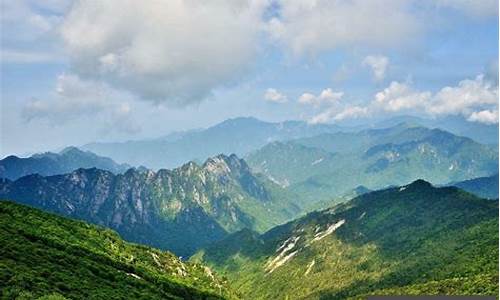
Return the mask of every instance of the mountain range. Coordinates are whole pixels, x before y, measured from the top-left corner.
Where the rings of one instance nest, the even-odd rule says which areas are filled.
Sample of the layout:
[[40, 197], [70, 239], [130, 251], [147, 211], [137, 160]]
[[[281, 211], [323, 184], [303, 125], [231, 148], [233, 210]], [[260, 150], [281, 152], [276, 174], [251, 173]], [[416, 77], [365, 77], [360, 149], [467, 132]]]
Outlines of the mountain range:
[[459, 188], [483, 198], [494, 199], [499, 199], [499, 177], [498, 172], [496, 175], [485, 177], [481, 177], [459, 182], [453, 183], [449, 185], [451, 185]]
[[132, 141], [117, 143], [95, 143], [84, 145], [80, 148], [114, 159], [119, 162], [124, 162], [134, 165], [142, 165], [153, 169], [178, 167], [188, 161], [201, 161], [221, 153], [242, 155], [259, 148], [272, 141], [279, 140], [285, 140], [307, 136], [311, 136], [326, 132], [339, 131], [339, 127], [334, 125], [310, 125], [304, 122], [296, 121], [287, 121], [278, 123], [264, 122], [251, 117], [243, 118], [229, 119], [206, 129], [176, 133], [156, 139]]
[[71, 220], [7, 201], [0, 201], [0, 274], [0, 290], [2, 299], [174, 299], [233, 299], [233, 294], [228, 290], [227, 282], [219, 278], [207, 267], [182, 261], [173, 254], [155, 249], [125, 242], [113, 231], [79, 221]]
[[[25, 158], [10, 156], [0, 160], [0, 198], [16, 202], [0, 202], [0, 289], [2, 297], [22, 299], [133, 298], [160, 299], [360, 299], [368, 295], [417, 294], [498, 295], [498, 159], [497, 136], [492, 138], [493, 127], [484, 125], [464, 126], [460, 119], [430, 120], [413, 117], [399, 117], [371, 124], [315, 125], [297, 121], [270, 123], [251, 118], [231, 119], [207, 129], [174, 133], [157, 139], [119, 143], [93, 143], [80, 148], [69, 147], [58, 153], [44, 153]], [[475, 136], [468, 128], [483, 130]]]
[[392, 127], [381, 129], [370, 129], [354, 132], [325, 133], [317, 136], [297, 139], [285, 142], [273, 142], [251, 153], [245, 158], [254, 171], [261, 174], [295, 194], [307, 205], [320, 200], [331, 199], [342, 195], [361, 185], [372, 190], [383, 188], [392, 185], [402, 185], [417, 179], [424, 179], [437, 184], [444, 184], [455, 181], [460, 181], [483, 176], [489, 176], [498, 172], [498, 152], [496, 148], [478, 143], [469, 138], [457, 136], [439, 129], [432, 129], [403, 123]]
[[471, 138], [478, 142], [485, 144], [498, 145], [498, 126], [472, 123], [458, 117], [451, 117], [434, 120], [409, 116], [400, 116], [370, 123], [337, 125], [331, 124], [311, 124], [301, 121], [268, 122], [249, 117], [244, 117], [229, 119], [208, 128], [174, 133], [166, 136], [154, 139], [111, 143], [94, 143], [83, 145], [82, 149], [91, 151], [99, 155], [109, 157], [118, 162], [130, 164], [134, 166], [142, 165], [154, 169], [178, 167], [188, 161], [203, 161], [210, 157], [223, 153], [227, 155], [234, 153], [241, 157], [245, 156], [249, 153], [256, 150], [273, 141], [286, 141], [300, 138], [316, 136], [325, 133], [333, 133], [342, 132], [347, 133], [370, 129], [379, 129], [396, 126], [397, 124], [404, 123], [431, 128], [439, 128], [454, 134]]
[[161, 169], [157, 172], [131, 169], [122, 174], [115, 174], [111, 172], [94, 168], [90, 169], [79, 169], [67, 174], [50, 176], [29, 175], [13, 181], [5, 179], [0, 182], [0, 198], [10, 199], [52, 212], [86, 221], [114, 229], [127, 240], [170, 250], [179, 255], [186, 256], [211, 242], [221, 239], [229, 233], [245, 228], [263, 231], [293, 218], [301, 211], [290, 202], [281, 188], [268, 180], [254, 176], [245, 162], [234, 155], [228, 156], [220, 155], [209, 159], [202, 165], [191, 162], [172, 170]]
[[8, 156], [0, 161], [0, 178], [6, 178], [14, 180], [27, 175], [34, 174], [39, 174], [45, 176], [68, 173], [80, 168], [90, 168], [95, 167], [103, 170], [107, 170], [116, 174], [125, 172], [131, 166], [126, 164], [118, 164], [109, 158], [100, 156], [88, 151], [83, 151], [75, 147], [68, 147], [57, 153], [51, 152], [36, 154], [26, 158], [22, 158], [15, 156]]
[[197, 253], [190, 259], [208, 264], [220, 273], [228, 277], [234, 289], [240, 292], [243, 299], [330, 299], [363, 298], [367, 295], [446, 294], [468, 295], [475, 294], [498, 295], [498, 202], [482, 199], [454, 187], [437, 188], [420, 179], [410, 184], [364, 194], [348, 202], [320, 211], [314, 212], [262, 234], [247, 229], [237, 232]]

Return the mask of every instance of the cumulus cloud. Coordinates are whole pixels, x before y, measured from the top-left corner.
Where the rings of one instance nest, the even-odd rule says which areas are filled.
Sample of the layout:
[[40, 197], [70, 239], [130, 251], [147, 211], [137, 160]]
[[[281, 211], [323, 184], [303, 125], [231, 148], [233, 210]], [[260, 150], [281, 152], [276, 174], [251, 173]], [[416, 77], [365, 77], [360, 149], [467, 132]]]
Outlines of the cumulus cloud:
[[265, 93], [264, 95], [264, 99], [270, 102], [279, 103], [285, 103], [288, 101], [287, 96], [277, 91], [276, 89], [272, 88], [268, 88]]
[[311, 119], [312, 122], [328, 122], [334, 120], [341, 120], [349, 118], [356, 118], [382, 112], [396, 113], [401, 112], [416, 112], [430, 116], [453, 115], [461, 115], [473, 122], [480, 122], [489, 124], [498, 123], [498, 96], [499, 98], [498, 86], [485, 79], [484, 75], [479, 75], [473, 79], [465, 79], [459, 82], [456, 86], [450, 87], [445, 87], [434, 93], [427, 91], [420, 91], [413, 89], [409, 83], [403, 83], [395, 81], [391, 82], [389, 86], [381, 91], [376, 93], [373, 100], [365, 106], [348, 106], [340, 111], [331, 107], [320, 114]]
[[322, 90], [320, 94], [316, 96], [316, 95], [309, 93], [304, 93], [299, 97], [298, 102], [302, 104], [311, 105], [315, 107], [318, 107], [324, 104], [332, 104], [336, 103], [341, 100], [344, 94], [343, 92], [334, 92], [331, 88], [327, 88], [327, 89]]
[[135, 133], [139, 131], [140, 127], [131, 117], [131, 109], [129, 103], [123, 101], [114, 91], [104, 84], [93, 81], [83, 80], [73, 74], [61, 74], [57, 79], [57, 83], [53, 95], [44, 100], [40, 99], [31, 99], [25, 106], [23, 110], [22, 115], [26, 121], [39, 120], [45, 120], [55, 126], [59, 126], [77, 118], [99, 116], [100, 119], [105, 120], [107, 125], [115, 130], [130, 133]]
[[[357, 0], [349, 1], [333, 1], [327, 0], [305, 1], [282, 0], [278, 1], [280, 9], [279, 17], [273, 18], [269, 21], [267, 29], [273, 39], [292, 51], [294, 55], [313, 54], [339, 47], [358, 45], [378, 46], [383, 47], [402, 44], [419, 34], [420, 27], [415, 15], [410, 11], [411, 1], [390, 0], [370, 1]], [[390, 9], [390, 14], [386, 12]]]
[[199, 0], [185, 1], [179, 0], [163, 1], [102, 0], [98, 1], [80, 1], [74, 5], [65, 19], [61, 29], [63, 39], [70, 57], [72, 70], [82, 77], [102, 80], [114, 87], [129, 91], [141, 98], [172, 106], [183, 106], [199, 102], [208, 96], [214, 88], [222, 86], [238, 77], [256, 51], [257, 39], [262, 12], [265, 7], [265, 1], [235, 1], [225, 0], [208, 2]]
[[384, 79], [385, 77], [386, 71], [389, 64], [389, 60], [388, 57], [380, 55], [369, 55], [364, 58], [361, 65], [370, 67], [373, 75], [373, 77], [376, 81], [380, 81]]
[[499, 114], [498, 110], [484, 110], [482, 111], [474, 112], [469, 116], [468, 120], [474, 122], [478, 122], [488, 124], [493, 124], [498, 123], [499, 118]]
[[375, 98], [372, 104], [375, 108], [379, 108], [386, 111], [393, 112], [418, 108], [424, 106], [431, 96], [431, 92], [421, 92], [413, 91], [408, 84], [392, 81], [389, 86], [380, 92], [376, 93]]
[[316, 96], [310, 93], [304, 93], [299, 97], [298, 102], [302, 104], [313, 104], [315, 102], [316, 98]]
[[445, 87], [439, 91], [428, 105], [428, 112], [435, 115], [444, 114], [461, 114], [465, 115], [469, 114], [478, 107], [481, 107], [493, 105], [498, 105], [498, 88], [493, 86], [489, 81], [486, 81], [483, 75], [479, 75], [474, 79], [467, 79], [460, 81], [458, 85], [454, 87]]

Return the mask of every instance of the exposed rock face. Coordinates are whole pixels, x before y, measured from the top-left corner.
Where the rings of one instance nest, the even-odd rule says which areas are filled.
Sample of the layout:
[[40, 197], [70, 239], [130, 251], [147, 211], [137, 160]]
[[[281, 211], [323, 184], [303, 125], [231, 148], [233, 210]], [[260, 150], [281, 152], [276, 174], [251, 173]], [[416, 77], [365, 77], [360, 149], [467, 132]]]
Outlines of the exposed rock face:
[[108, 171], [96, 169], [79, 169], [68, 174], [45, 177], [38, 175], [29, 175], [14, 181], [3, 180], [0, 184], [0, 196], [57, 213], [85, 220], [115, 229], [126, 239], [170, 250], [180, 255], [188, 255], [203, 245], [222, 238], [228, 233], [247, 227], [253, 228], [256, 220], [247, 207], [258, 206], [271, 202], [271, 198], [265, 187], [250, 171], [246, 163], [234, 155], [228, 156], [220, 155], [206, 161], [202, 166], [192, 162], [174, 170], [144, 171], [130, 169], [123, 174], [116, 175]]

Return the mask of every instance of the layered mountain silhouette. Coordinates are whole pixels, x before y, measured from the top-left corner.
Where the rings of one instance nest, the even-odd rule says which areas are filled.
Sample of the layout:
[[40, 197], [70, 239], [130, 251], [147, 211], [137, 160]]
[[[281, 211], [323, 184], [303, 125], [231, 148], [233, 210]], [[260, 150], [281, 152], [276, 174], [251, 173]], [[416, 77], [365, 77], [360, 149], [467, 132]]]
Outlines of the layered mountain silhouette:
[[393, 185], [402, 185], [421, 178], [437, 184], [443, 184], [496, 174], [498, 169], [498, 152], [496, 148], [478, 143], [468, 138], [457, 136], [439, 129], [432, 129], [403, 123], [396, 126], [383, 129], [372, 129], [348, 133], [343, 132], [322, 134], [317, 136], [289, 141], [271, 143], [247, 156], [246, 159], [255, 172], [261, 173], [296, 194], [307, 203], [340, 196], [360, 185], [373, 190]]
[[[249, 117], [244, 117], [229, 119], [205, 129], [193, 130], [173, 133], [157, 139], [140, 140], [114, 143], [94, 143], [83, 145], [82, 149], [89, 150], [99, 155], [109, 157], [118, 162], [130, 164], [136, 166], [142, 165], [154, 169], [178, 167], [188, 161], [203, 161], [220, 153], [229, 154], [234, 153], [241, 157], [274, 141], [286, 141], [294, 139], [317, 136], [326, 133], [332, 133], [345, 132], [348, 139], [351, 133], [371, 129], [381, 129], [395, 126], [402, 123], [431, 128], [439, 128], [457, 135], [471, 138], [480, 143], [498, 145], [498, 126], [467, 122], [464, 118], [455, 117], [433, 120], [408, 116], [401, 116], [388, 119], [353, 125], [311, 124], [301, 121], [268, 122]], [[359, 141], [353, 141], [354, 146]], [[351, 141], [356, 136], [352, 136]]]

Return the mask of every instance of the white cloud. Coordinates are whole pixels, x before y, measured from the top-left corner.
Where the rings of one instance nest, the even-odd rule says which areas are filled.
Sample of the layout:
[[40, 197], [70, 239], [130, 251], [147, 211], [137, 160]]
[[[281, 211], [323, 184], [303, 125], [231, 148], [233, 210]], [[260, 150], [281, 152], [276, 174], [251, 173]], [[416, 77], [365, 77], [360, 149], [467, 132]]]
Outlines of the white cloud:
[[114, 130], [130, 133], [135, 133], [140, 130], [140, 126], [131, 118], [132, 114], [131, 108], [128, 102], [124, 102], [121, 96], [104, 84], [93, 81], [83, 80], [73, 74], [63, 74], [57, 77], [57, 83], [53, 95], [44, 100], [36, 99], [32, 99], [25, 105], [22, 115], [28, 122], [36, 119], [48, 121], [52, 126], [60, 126], [75, 119], [87, 117], [88, 118], [97, 116], [102, 120], [106, 120], [106, 125]]
[[331, 88], [327, 88], [327, 89], [322, 90], [320, 94], [317, 96], [313, 95], [315, 94], [308, 93], [304, 93], [299, 97], [298, 102], [302, 104], [311, 105], [315, 107], [318, 107], [324, 104], [325, 104], [329, 105], [334, 104], [341, 100], [344, 94], [343, 92], [334, 92]]
[[350, 118], [356, 118], [373, 114], [382, 111], [391, 113], [406, 112], [416, 112], [432, 116], [445, 115], [461, 115], [465, 117], [470, 121], [486, 123], [490, 124], [498, 122], [498, 98], [499, 96], [498, 87], [485, 79], [484, 75], [479, 75], [474, 79], [466, 79], [459, 82], [457, 86], [451, 87], [445, 87], [434, 94], [429, 91], [418, 91], [413, 89], [409, 83], [402, 83], [395, 81], [391, 82], [389, 86], [381, 91], [375, 94], [374, 98], [367, 106], [348, 106], [339, 112], [335, 109], [329, 108], [311, 120], [315, 122], [327, 122], [333, 120], [340, 120]]
[[272, 88], [268, 88], [265, 93], [264, 95], [264, 99], [270, 102], [279, 103], [285, 103], [288, 101], [286, 95], [283, 94]]
[[199, 102], [208, 96], [214, 88], [222, 86], [232, 82], [239, 77], [257, 50], [258, 34], [260, 28], [261, 16], [267, 1], [233, 1], [225, 0], [208, 2], [199, 0], [186, 1], [176, 0], [165, 1], [101, 0], [99, 1], [81, 1], [75, 4], [66, 17], [61, 30], [66, 47], [71, 59], [72, 69], [81, 76], [102, 80], [115, 87], [129, 91], [142, 98], [171, 106], [183, 106]]
[[343, 120], [346, 119], [354, 119], [367, 116], [369, 112], [368, 108], [359, 106], [351, 106], [353, 107], [348, 107], [343, 110], [339, 113], [334, 116], [333, 119], [337, 121]]
[[327, 88], [321, 92], [318, 98], [321, 102], [328, 102], [333, 103], [338, 101], [343, 97], [344, 93], [342, 92], [334, 92], [331, 88]]
[[493, 86], [490, 82], [486, 81], [483, 75], [478, 75], [474, 80], [466, 79], [459, 82], [458, 86], [452, 87], [444, 87], [435, 95], [431, 103], [428, 104], [428, 112], [435, 115], [444, 114], [461, 114], [466, 115], [476, 108], [491, 105], [498, 105], [498, 87]]
[[302, 104], [314, 104], [315, 100], [316, 100], [316, 96], [310, 93], [304, 93], [299, 97], [298, 102]]
[[332, 118], [334, 118], [337, 112], [337, 111], [335, 108], [331, 107], [324, 111], [312, 117], [309, 121], [310, 124], [315, 124], [326, 123], [332, 120]]
[[468, 120], [472, 122], [478, 122], [488, 124], [493, 124], [498, 123], [499, 119], [499, 114], [498, 110], [484, 110], [482, 111], [474, 112], [469, 116]]
[[286, 0], [279, 0], [280, 16], [272, 19], [268, 23], [268, 31], [274, 40], [284, 45], [285, 49], [290, 49], [294, 55], [313, 54], [340, 47], [358, 45], [362, 45], [384, 47], [404, 44], [416, 36], [420, 30], [420, 26], [410, 8], [411, 1], [390, 0], [370, 1], [359, 0], [345, 1], [317, 0], [306, 1]]
[[431, 0], [427, 1], [413, 0], [355, 0], [345, 1], [323, 0], [275, 0], [279, 9], [278, 16], [270, 19], [267, 23], [266, 29], [272, 39], [296, 56], [313, 55], [333, 49], [349, 47], [370, 47], [383, 48], [412, 46], [421, 33], [432, 30], [453, 18], [448, 18], [450, 11], [457, 11], [465, 15], [479, 20], [498, 15], [498, 0]]
[[408, 84], [394, 81], [386, 88], [380, 92], [376, 93], [374, 101], [372, 103], [373, 107], [379, 108], [386, 111], [393, 112], [418, 108], [424, 106], [431, 96], [431, 92], [421, 92], [413, 91]]
[[80, 115], [90, 115], [98, 112], [106, 108], [108, 104], [104, 100], [104, 86], [95, 82], [83, 81], [77, 76], [70, 74], [63, 74], [58, 76], [54, 95], [47, 100], [33, 99], [26, 105], [23, 113], [24, 117], [28, 120], [39, 118], [45, 118], [55, 123], [68, 121]]
[[367, 66], [370, 67], [373, 74], [373, 78], [377, 81], [381, 81], [385, 78], [386, 70], [389, 64], [389, 60], [388, 57], [380, 55], [370, 55], [365, 57], [362, 63], [363, 66]]

